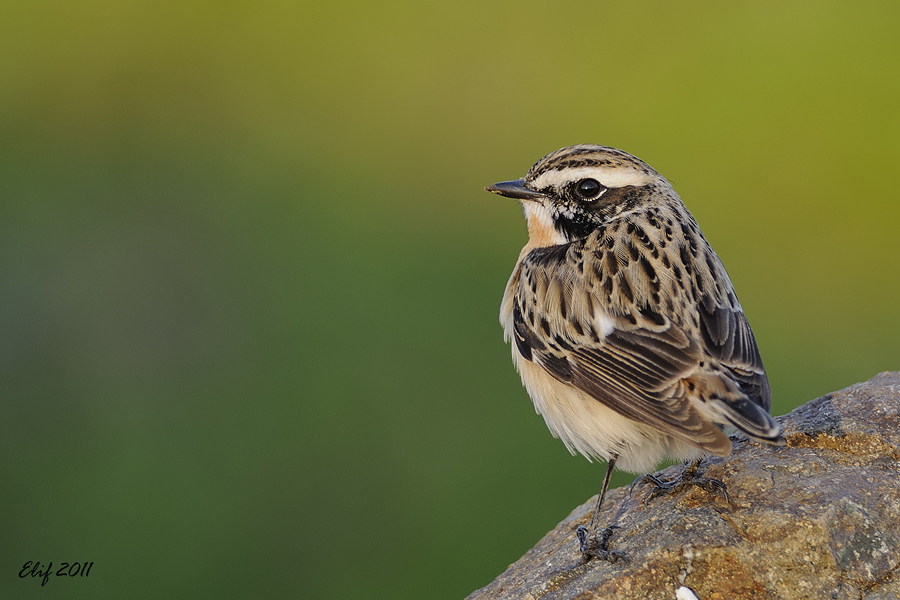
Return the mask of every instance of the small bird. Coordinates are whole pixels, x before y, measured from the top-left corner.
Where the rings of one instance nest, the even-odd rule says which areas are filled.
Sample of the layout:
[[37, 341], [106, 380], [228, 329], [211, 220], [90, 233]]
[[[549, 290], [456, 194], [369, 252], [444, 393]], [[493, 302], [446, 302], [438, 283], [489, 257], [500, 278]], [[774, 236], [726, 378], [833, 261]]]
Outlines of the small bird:
[[486, 191], [522, 201], [530, 237], [520, 254], [505, 291], [499, 314], [506, 341], [512, 343], [513, 361], [536, 408], [555, 437], [560, 438], [571, 453], [608, 461], [606, 473], [589, 527], [578, 530], [583, 562], [595, 557], [614, 561], [624, 555], [607, 549], [613, 527], [598, 532], [599, 512], [615, 465], [631, 473], [645, 473], [664, 459], [693, 461], [677, 481], [665, 482], [649, 476], [664, 492], [692, 483], [711, 491], [725, 490], [723, 483], [695, 476], [701, 458], [707, 455], [729, 456], [733, 444], [722, 430], [730, 426], [763, 443], [784, 445], [780, 427], [770, 416], [771, 392], [757, 345], [726, 270], [670, 183], [638, 157], [612, 147], [584, 144], [560, 149], [535, 162], [524, 178], [487, 186]]

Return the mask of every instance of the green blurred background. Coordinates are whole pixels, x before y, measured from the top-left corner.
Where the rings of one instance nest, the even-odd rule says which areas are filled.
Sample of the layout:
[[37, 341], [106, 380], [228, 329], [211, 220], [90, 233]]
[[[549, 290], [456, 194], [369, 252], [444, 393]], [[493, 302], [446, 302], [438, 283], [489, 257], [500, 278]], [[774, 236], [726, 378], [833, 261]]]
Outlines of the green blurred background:
[[[413, 2], [379, 3], [105, 1], [4, 3], [0, 32], [0, 537], [0, 595], [4, 598], [157, 598], [162, 597], [459, 598], [490, 581], [599, 487], [603, 467], [569, 455], [535, 414], [511, 364], [497, 319], [500, 296], [526, 233], [517, 203], [483, 193], [484, 185], [521, 176], [542, 155], [571, 143], [592, 142], [620, 147], [643, 158], [673, 182], [730, 271], [768, 366], [778, 415], [816, 396], [900, 367], [900, 247], [897, 166], [900, 155], [900, 9], [896, 3], [758, 2], [743, 7], [715, 2]], [[27, 561], [94, 561], [89, 579], [19, 579]]]

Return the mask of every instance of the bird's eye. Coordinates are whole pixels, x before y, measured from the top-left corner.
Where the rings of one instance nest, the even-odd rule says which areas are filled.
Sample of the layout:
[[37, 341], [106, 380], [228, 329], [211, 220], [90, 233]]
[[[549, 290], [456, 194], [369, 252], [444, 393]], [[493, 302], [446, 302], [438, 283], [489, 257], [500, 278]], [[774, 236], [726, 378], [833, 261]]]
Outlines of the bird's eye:
[[607, 189], [596, 180], [595, 179], [587, 178], [576, 183], [575, 188], [576, 193], [579, 199], [586, 201], [593, 201], [600, 197]]

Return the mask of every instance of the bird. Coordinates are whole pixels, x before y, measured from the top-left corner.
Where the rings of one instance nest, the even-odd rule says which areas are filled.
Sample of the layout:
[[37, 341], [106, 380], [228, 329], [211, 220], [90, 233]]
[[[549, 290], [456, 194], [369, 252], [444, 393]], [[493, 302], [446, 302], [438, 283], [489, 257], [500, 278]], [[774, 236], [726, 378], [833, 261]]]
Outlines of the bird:
[[710, 491], [726, 491], [721, 482], [696, 476], [703, 457], [729, 455], [733, 444], [725, 432], [734, 428], [756, 441], [779, 446], [785, 443], [779, 424], [770, 416], [771, 390], [758, 347], [726, 269], [671, 184], [644, 161], [618, 148], [581, 143], [560, 149], [539, 159], [522, 178], [486, 186], [486, 191], [522, 202], [529, 236], [509, 279], [501, 302], [500, 319], [516, 368], [535, 407], [554, 436], [560, 439], [571, 453], [608, 462], [600, 493], [589, 525], [577, 530], [583, 562], [596, 558], [614, 561], [625, 556], [608, 548], [615, 526], [599, 528], [600, 511], [614, 467], [632, 473], [646, 473], [664, 459], [687, 461], [682, 476], [667, 482], [646, 475], [664, 493], [693, 483]]

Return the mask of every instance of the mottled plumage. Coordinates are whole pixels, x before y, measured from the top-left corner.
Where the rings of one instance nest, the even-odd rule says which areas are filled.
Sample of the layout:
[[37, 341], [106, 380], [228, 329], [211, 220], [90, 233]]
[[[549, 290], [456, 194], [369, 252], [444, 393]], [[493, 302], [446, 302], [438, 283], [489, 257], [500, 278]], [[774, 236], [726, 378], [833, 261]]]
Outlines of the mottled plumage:
[[617, 459], [624, 470], [644, 473], [664, 458], [691, 459], [705, 454], [728, 455], [732, 444], [721, 428], [733, 426], [756, 440], [776, 444], [784, 443], [777, 423], [769, 416], [770, 389], [753, 334], [726, 271], [671, 185], [640, 159], [617, 149], [593, 145], [581, 145], [560, 149], [537, 162], [523, 179], [489, 186], [486, 190], [523, 201], [530, 237], [510, 278], [501, 307], [501, 322], [524, 384], [551, 431], [571, 450], [592, 458]]

